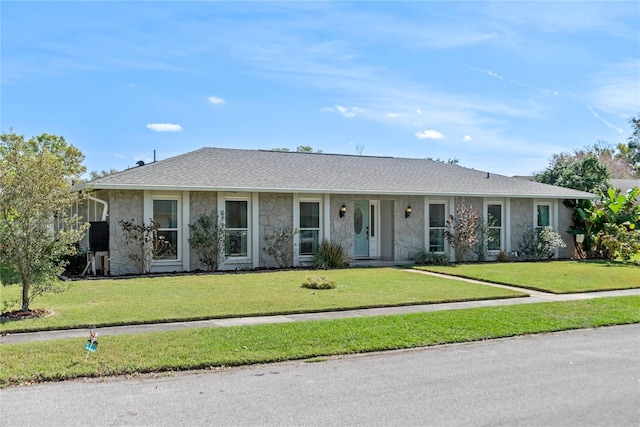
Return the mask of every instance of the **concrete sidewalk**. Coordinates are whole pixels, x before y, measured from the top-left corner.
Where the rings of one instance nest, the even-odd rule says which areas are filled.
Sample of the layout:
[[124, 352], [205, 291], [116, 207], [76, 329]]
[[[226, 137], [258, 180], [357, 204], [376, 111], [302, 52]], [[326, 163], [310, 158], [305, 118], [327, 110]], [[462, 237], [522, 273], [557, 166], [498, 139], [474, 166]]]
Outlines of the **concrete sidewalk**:
[[[414, 270], [407, 270], [413, 273], [441, 276], [451, 279], [510, 289], [530, 294], [527, 297], [461, 302], [362, 309], [338, 311], [281, 315], [250, 317], [227, 318], [193, 321], [105, 327], [96, 328], [100, 336], [117, 335], [178, 330], [192, 328], [237, 326], [335, 319], [401, 314], [499, 306], [557, 301], [583, 300], [603, 297], [640, 295], [640, 289], [632, 289], [584, 293], [564, 294], [560, 295], [502, 285]], [[0, 344], [20, 343], [71, 338], [87, 338], [89, 334], [89, 329], [70, 329], [64, 330], [17, 333], [0, 336]]]

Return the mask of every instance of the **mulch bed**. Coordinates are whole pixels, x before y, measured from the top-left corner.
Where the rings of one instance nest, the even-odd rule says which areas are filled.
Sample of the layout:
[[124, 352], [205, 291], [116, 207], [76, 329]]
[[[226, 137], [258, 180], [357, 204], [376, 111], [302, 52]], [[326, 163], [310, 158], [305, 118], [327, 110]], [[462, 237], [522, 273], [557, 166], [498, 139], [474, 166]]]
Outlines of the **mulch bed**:
[[6, 312], [0, 314], [0, 321], [4, 321], [19, 320], [40, 318], [48, 316], [53, 314], [53, 311], [45, 309], [34, 309], [27, 311], [17, 310]]

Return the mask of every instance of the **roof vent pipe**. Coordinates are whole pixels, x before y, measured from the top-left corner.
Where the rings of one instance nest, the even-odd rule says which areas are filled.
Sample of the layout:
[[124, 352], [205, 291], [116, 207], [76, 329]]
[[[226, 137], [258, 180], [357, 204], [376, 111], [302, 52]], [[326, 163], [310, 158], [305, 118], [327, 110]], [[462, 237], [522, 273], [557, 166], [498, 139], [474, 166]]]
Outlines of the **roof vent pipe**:
[[490, 178], [490, 174], [488, 171], [486, 177], [487, 179]]

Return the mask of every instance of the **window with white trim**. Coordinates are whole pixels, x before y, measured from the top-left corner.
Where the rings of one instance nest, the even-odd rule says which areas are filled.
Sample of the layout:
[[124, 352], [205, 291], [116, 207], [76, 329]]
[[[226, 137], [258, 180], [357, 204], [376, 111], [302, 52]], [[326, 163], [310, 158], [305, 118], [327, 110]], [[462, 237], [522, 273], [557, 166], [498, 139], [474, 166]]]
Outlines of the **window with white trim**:
[[550, 204], [537, 204], [536, 207], [536, 225], [535, 223], [536, 228], [539, 228], [551, 226], [551, 208]]
[[317, 251], [320, 238], [320, 201], [299, 201], [299, 255], [312, 255]]
[[429, 203], [429, 241], [428, 252], [445, 252], [445, 242], [446, 216], [445, 203]]
[[179, 200], [166, 198], [154, 198], [152, 202], [153, 216], [153, 221], [158, 225], [157, 234], [154, 239], [154, 257], [158, 260], [178, 260], [180, 236], [179, 224], [180, 220], [179, 215]]
[[499, 251], [502, 249], [503, 233], [503, 208], [502, 204], [487, 204], [487, 210], [488, 236], [487, 249], [490, 251]]
[[247, 200], [225, 200], [225, 224], [227, 232], [226, 247], [226, 254], [230, 257], [247, 257], [249, 253], [249, 221], [248, 208], [249, 204]]

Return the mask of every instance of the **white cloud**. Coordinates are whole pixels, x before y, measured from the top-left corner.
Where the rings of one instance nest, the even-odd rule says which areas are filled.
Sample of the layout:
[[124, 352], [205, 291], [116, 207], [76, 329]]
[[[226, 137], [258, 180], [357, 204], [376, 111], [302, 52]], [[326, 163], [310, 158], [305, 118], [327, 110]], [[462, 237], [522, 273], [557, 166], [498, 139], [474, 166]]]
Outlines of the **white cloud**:
[[226, 102], [226, 100], [220, 97], [216, 96], [210, 96], [208, 99], [208, 101], [212, 104], [218, 105], [227, 103]]
[[359, 110], [359, 108], [357, 107], [345, 107], [338, 105], [336, 105], [332, 107], [325, 107], [321, 109], [321, 111], [325, 112], [336, 112], [347, 118], [352, 118], [355, 116], [355, 112]]
[[405, 114], [399, 113], [395, 113], [391, 112], [393, 113], [388, 113], [386, 116], [389, 118], [396, 118], [403, 117], [407, 117], [407, 115]]
[[146, 125], [147, 128], [154, 131], [159, 132], [175, 132], [183, 130], [182, 126], [178, 124], [164, 123], [151, 123]]
[[481, 68], [471, 68], [474, 70], [485, 74], [489, 76], [503, 80], [505, 78], [504, 77], [490, 70], [485, 69]]
[[418, 139], [444, 139], [445, 137], [443, 134], [435, 130], [427, 130], [420, 132], [416, 132], [415, 135]]
[[610, 128], [615, 130], [615, 131], [619, 133], [623, 133], [623, 129], [620, 128], [616, 126], [604, 118], [599, 115], [592, 107], [587, 105], [587, 109], [591, 112], [592, 115], [603, 123]]
[[468, 135], [466, 135], [463, 137], [463, 141], [468, 142], [472, 141], [472, 137]]

